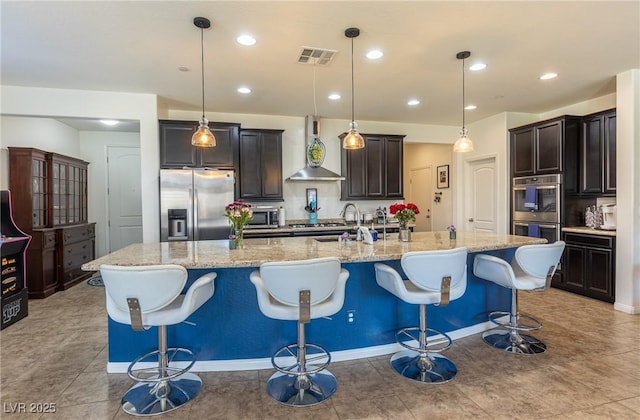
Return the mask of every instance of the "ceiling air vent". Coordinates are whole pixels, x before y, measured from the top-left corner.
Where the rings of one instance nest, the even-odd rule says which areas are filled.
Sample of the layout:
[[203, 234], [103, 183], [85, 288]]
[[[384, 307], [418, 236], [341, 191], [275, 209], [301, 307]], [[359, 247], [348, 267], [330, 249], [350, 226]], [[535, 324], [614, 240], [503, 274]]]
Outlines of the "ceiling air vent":
[[336, 50], [332, 50], [309, 47], [302, 47], [297, 59], [297, 63], [304, 64], [328, 65], [331, 61], [337, 52]]

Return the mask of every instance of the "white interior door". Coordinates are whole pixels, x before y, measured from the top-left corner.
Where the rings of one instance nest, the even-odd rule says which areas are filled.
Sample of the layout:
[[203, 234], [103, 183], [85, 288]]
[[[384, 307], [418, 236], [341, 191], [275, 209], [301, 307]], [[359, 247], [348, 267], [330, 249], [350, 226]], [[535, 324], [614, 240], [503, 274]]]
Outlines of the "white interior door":
[[141, 167], [140, 148], [134, 147], [107, 147], [107, 168], [108, 174], [107, 185], [109, 252], [113, 252], [130, 244], [142, 242]]
[[424, 168], [410, 169], [410, 176], [409, 201], [417, 205], [420, 211], [416, 218], [416, 222], [415, 231], [432, 231], [431, 206], [431, 198], [433, 194], [432, 166], [429, 166]]
[[465, 230], [496, 232], [497, 224], [497, 179], [495, 157], [488, 158], [471, 161], [466, 161], [466, 168], [465, 183], [470, 189], [469, 194], [470, 200], [465, 200]]

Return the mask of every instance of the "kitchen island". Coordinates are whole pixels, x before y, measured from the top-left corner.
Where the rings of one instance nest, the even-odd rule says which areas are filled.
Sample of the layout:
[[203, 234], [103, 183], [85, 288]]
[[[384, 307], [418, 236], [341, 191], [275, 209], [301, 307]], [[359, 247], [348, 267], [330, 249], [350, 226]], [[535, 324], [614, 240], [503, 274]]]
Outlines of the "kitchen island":
[[[418, 322], [418, 307], [402, 302], [376, 284], [373, 264], [381, 261], [401, 271], [400, 259], [404, 252], [425, 250], [448, 249], [464, 246], [468, 248], [468, 285], [464, 296], [443, 307], [428, 306], [429, 326], [448, 332], [455, 339], [486, 330], [490, 327], [486, 320], [488, 311], [509, 309], [511, 293], [506, 289], [473, 276], [472, 267], [475, 253], [487, 253], [510, 260], [517, 247], [528, 244], [545, 243], [544, 239], [479, 232], [458, 232], [455, 240], [450, 240], [448, 232], [413, 233], [411, 242], [401, 242], [394, 236], [370, 245], [354, 241], [346, 243], [326, 242], [326, 238], [301, 237], [245, 239], [243, 249], [229, 249], [228, 241], [168, 242], [132, 245], [83, 265], [83, 270], [98, 271], [100, 264], [132, 265], [177, 264], [189, 269], [188, 286], [203, 273], [213, 271], [217, 273], [214, 296], [189, 318], [196, 325], [182, 324], [168, 328], [168, 342], [170, 346], [178, 345], [192, 349], [197, 357], [195, 371], [235, 370], [271, 368], [270, 357], [278, 347], [296, 341], [297, 323], [269, 319], [260, 313], [254, 287], [248, 275], [263, 263], [270, 261], [289, 261], [325, 257], [338, 257], [349, 272], [343, 309], [329, 319], [314, 319], [307, 328], [309, 342], [322, 344], [331, 352], [333, 360], [346, 360], [392, 353], [400, 348], [395, 342], [395, 330]], [[117, 323], [109, 319], [109, 355], [108, 372], [125, 372], [129, 362], [139, 355], [157, 346], [157, 331], [134, 332], [130, 326]]]

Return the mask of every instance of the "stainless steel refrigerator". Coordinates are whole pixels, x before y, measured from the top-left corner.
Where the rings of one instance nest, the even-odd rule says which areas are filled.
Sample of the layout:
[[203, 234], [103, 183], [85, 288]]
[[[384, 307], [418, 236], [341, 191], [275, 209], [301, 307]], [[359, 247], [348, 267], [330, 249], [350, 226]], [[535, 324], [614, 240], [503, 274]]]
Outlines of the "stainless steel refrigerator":
[[224, 213], [225, 206], [234, 201], [234, 172], [228, 170], [202, 169], [161, 169], [160, 174], [160, 226], [160, 241], [227, 239], [230, 232], [229, 222]]

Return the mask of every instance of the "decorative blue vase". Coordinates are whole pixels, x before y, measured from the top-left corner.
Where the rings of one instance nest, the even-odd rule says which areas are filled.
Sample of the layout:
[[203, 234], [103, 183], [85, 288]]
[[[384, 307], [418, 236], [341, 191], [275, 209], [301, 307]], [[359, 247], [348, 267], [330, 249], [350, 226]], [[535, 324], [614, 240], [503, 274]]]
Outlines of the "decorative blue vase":
[[308, 223], [311, 224], [318, 224], [318, 220], [317, 213], [315, 212], [310, 212], [309, 214]]

